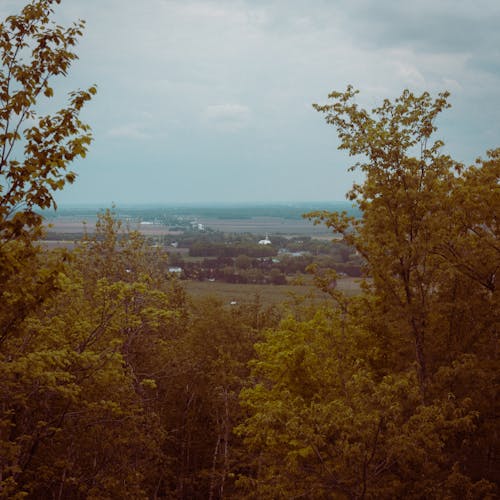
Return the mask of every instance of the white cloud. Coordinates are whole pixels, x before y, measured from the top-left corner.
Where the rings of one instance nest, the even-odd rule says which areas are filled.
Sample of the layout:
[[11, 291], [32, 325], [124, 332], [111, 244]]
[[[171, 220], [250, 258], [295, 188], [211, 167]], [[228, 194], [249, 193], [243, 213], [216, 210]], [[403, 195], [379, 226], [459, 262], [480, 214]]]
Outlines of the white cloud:
[[223, 104], [211, 105], [207, 106], [202, 115], [204, 121], [219, 128], [226, 130], [237, 130], [246, 126], [249, 121], [251, 113], [249, 107], [244, 105], [227, 103]]
[[420, 89], [426, 87], [427, 83], [424, 77], [417, 67], [411, 64], [400, 62], [396, 63], [397, 71], [398, 75], [406, 85], [410, 86], [412, 88], [416, 88]]
[[150, 138], [150, 135], [144, 131], [144, 125], [135, 123], [128, 123], [130, 124], [125, 124], [112, 128], [108, 131], [108, 135], [115, 138], [121, 138], [133, 140], [142, 140]]
[[444, 77], [442, 80], [442, 88], [452, 92], [456, 92], [461, 91], [463, 90], [463, 86], [457, 80]]

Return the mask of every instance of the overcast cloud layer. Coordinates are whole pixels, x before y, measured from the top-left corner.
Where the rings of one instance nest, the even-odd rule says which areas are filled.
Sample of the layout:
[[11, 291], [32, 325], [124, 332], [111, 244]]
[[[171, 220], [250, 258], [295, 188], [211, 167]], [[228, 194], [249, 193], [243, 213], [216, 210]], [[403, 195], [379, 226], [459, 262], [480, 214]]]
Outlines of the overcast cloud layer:
[[[343, 89], [349, 83], [361, 90], [360, 103], [373, 108], [385, 97], [395, 98], [405, 87], [417, 92], [450, 90], [453, 107], [441, 117], [439, 135], [454, 158], [468, 163], [488, 149], [500, 146], [500, 4], [499, 0], [417, 0], [411, 1], [369, 0], [202, 0], [63, 0], [57, 9], [59, 22], [67, 24], [81, 17], [87, 21], [87, 30], [77, 50], [80, 56], [66, 81], [58, 83], [61, 90], [97, 84], [100, 90], [84, 115], [94, 130], [95, 141], [86, 160], [75, 165], [79, 176], [75, 184], [57, 196], [61, 203], [229, 202], [248, 201], [340, 200], [354, 179], [346, 170], [350, 160], [336, 150], [336, 134], [311, 107], [312, 102], [325, 102], [329, 91]], [[0, 17], [15, 12], [23, 2], [19, 0], [1, 0]]]

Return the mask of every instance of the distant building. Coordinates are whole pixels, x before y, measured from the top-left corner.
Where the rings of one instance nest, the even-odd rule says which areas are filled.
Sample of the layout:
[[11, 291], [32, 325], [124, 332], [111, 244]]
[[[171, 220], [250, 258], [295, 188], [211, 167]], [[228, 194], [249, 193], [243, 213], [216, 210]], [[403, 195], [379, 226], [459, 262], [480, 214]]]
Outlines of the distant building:
[[196, 221], [191, 221], [190, 223], [193, 230], [204, 231], [205, 231], [205, 225]]
[[272, 243], [267, 233], [265, 239], [259, 240], [258, 244], [261, 245], [271, 245]]

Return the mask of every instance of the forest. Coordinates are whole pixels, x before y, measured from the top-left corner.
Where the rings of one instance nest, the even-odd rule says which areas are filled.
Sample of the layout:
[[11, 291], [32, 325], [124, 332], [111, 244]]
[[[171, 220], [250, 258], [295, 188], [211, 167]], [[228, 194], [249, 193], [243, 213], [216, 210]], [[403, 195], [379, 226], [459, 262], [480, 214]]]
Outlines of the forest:
[[212, 298], [193, 302], [178, 279], [166, 272], [168, 258], [162, 249], [151, 247], [139, 233], [125, 229], [109, 210], [100, 215], [94, 233], [84, 236], [74, 250], [45, 250], [40, 244], [45, 228], [41, 210], [55, 207], [55, 193], [77, 178], [70, 165], [91, 147], [92, 131], [79, 115], [97, 91], [96, 86], [70, 93], [65, 106], [51, 114], [42, 114], [40, 105], [54, 98], [53, 78], [68, 75], [83, 22], [64, 28], [52, 22], [54, 8], [61, 0], [31, 0], [19, 14], [6, 18], [0, 28], [0, 498], [11, 499], [198, 499], [290, 499], [494, 499], [499, 495], [500, 474], [498, 323], [500, 307], [496, 280], [499, 268], [500, 148], [486, 152], [472, 165], [463, 165], [443, 152], [443, 142], [436, 138], [436, 118], [450, 106], [448, 93], [417, 95], [408, 90], [368, 111], [358, 105], [353, 87], [329, 94], [328, 103], [313, 105], [339, 137], [339, 147], [353, 157], [364, 178], [346, 195], [359, 211], [356, 215], [318, 210], [305, 215], [316, 223], [325, 225], [360, 256], [365, 281], [359, 294], [347, 297], [333, 285], [337, 275], [333, 268], [315, 274], [316, 285], [331, 296], [328, 305], [295, 304], [284, 310], [255, 301], [232, 308]]

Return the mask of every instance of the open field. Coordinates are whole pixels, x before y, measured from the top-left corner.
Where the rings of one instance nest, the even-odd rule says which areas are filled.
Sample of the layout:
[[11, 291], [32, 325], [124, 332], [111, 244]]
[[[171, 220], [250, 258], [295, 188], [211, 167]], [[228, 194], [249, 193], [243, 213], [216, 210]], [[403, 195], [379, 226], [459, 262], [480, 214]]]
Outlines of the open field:
[[[96, 218], [88, 218], [84, 220], [68, 217], [63, 217], [59, 218], [54, 218], [49, 220], [46, 229], [51, 233], [74, 234], [81, 234], [86, 231], [89, 233], [93, 233], [95, 229]], [[124, 225], [124, 228], [128, 226], [131, 230], [136, 230], [147, 236], [170, 235], [177, 235], [182, 233], [179, 231], [172, 231], [162, 224], [143, 224], [136, 222], [122, 221]]]
[[313, 223], [305, 219], [290, 219], [279, 217], [268, 217], [232, 218], [213, 218], [200, 216], [197, 220], [208, 228], [228, 233], [247, 233], [260, 234], [264, 233], [273, 234], [284, 234], [294, 236], [302, 236], [306, 235], [311, 236], [326, 236], [330, 231], [324, 226], [314, 226]]
[[[314, 226], [309, 220], [298, 220], [275, 217], [254, 217], [246, 219], [223, 219], [199, 217], [195, 220], [201, 223], [208, 229], [215, 230], [227, 233], [280, 234], [294, 236], [328, 237], [331, 232], [324, 226]], [[96, 218], [81, 219], [68, 217], [57, 217], [50, 220], [47, 229], [50, 233], [81, 234], [85, 231], [92, 233], [95, 228]], [[122, 221], [133, 230], [137, 230], [146, 236], [176, 235], [182, 233], [179, 231], [172, 231], [166, 225], [138, 223], [137, 221]]]
[[74, 240], [44, 240], [40, 241], [40, 243], [43, 248], [47, 250], [53, 250], [63, 248], [63, 249], [72, 250], [75, 248], [76, 244]]
[[[238, 303], [246, 303], [251, 302], [257, 294], [263, 304], [270, 305], [274, 305], [281, 304], [285, 302], [293, 302], [297, 299], [305, 299], [311, 302], [318, 303], [331, 300], [328, 295], [318, 289], [311, 283], [307, 283], [300, 285], [268, 285], [246, 284], [236, 284], [220, 282], [213, 282], [185, 281], [186, 290], [194, 299], [209, 296], [214, 296], [227, 303], [234, 301]], [[337, 288], [349, 295], [354, 295], [360, 292], [359, 279], [351, 278], [343, 278], [338, 281]]]

